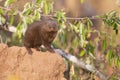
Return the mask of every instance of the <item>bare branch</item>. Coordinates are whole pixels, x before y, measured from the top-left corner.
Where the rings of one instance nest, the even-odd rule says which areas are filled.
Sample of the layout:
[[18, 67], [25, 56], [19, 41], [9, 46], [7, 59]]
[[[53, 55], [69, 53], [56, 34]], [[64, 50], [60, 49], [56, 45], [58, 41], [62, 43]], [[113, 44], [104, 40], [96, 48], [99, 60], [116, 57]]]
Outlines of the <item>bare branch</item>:
[[107, 80], [108, 78], [102, 73], [95, 68], [91, 65], [86, 64], [80, 60], [78, 59], [74, 56], [69, 53], [65, 53], [65, 52], [59, 49], [54, 49], [56, 53], [57, 53], [67, 59], [72, 62], [76, 65], [83, 69], [95, 74], [97, 76], [102, 80]]

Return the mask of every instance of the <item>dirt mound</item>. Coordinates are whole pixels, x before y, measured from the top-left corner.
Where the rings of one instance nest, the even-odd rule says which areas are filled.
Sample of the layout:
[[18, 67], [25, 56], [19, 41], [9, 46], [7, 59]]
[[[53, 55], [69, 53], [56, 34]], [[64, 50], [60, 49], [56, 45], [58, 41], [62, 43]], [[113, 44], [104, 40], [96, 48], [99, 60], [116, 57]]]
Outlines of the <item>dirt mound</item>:
[[8, 46], [4, 44], [0, 44], [0, 80], [67, 80], [64, 78], [64, 74], [63, 74], [66, 68], [65, 67], [65, 63], [62, 57], [55, 53], [44, 52], [40, 52], [33, 49], [32, 48], [33, 53], [32, 55], [28, 54], [26, 49], [23, 47], [16, 47], [18, 46], [8, 47]]

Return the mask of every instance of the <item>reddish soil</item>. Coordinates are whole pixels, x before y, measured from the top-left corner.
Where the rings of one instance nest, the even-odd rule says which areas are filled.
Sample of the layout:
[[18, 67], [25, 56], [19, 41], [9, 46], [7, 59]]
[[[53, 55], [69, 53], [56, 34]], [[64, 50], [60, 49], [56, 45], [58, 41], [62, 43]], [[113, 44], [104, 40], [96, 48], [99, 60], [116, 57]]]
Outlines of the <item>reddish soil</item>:
[[0, 44], [0, 80], [67, 80], [64, 78], [64, 74], [63, 74], [66, 68], [65, 65], [65, 63], [62, 57], [59, 55], [55, 53], [45, 52], [37, 51], [34, 49], [32, 49], [33, 53], [32, 55], [28, 54], [26, 49], [24, 48], [26, 47], [16, 47], [18, 46], [8, 47], [8, 46], [4, 44]]

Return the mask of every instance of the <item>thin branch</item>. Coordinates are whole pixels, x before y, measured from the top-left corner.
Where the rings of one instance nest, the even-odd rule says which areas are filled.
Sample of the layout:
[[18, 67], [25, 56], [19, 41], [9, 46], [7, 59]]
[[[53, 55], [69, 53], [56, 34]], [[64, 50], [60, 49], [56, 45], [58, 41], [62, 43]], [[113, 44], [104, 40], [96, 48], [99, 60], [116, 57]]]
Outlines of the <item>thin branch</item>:
[[[67, 20], [82, 20], [86, 18], [92, 19], [96, 19], [100, 20], [105, 18], [97, 18], [97, 16], [92, 16], [90, 17], [82, 17], [84, 18], [78, 17], [79, 18], [71, 17], [66, 17]], [[52, 15], [47, 15], [41, 14], [41, 16], [51, 17], [58, 18], [56, 16]]]
[[[66, 17], [66, 19], [71, 20], [81, 20], [86, 19], [84, 17], [82, 18], [78, 18]], [[98, 18], [95, 16], [91, 16], [93, 17], [88, 17], [86, 18], [92, 19], [101, 19], [103, 18]]]
[[12, 9], [0, 6], [0, 8], [5, 10], [10, 11]]
[[[85, 17], [81, 18], [81, 17], [76, 18], [74, 17], [66, 17], [67, 20], [81, 20], [85, 19]], [[87, 18], [95, 20], [94, 19], [100, 20], [104, 18], [97, 18], [97, 16], [90, 16], [92, 17], [87, 17]], [[8, 11], [13, 9], [9, 8], [8, 8], [0, 6], [1, 9], [7, 10]], [[45, 16], [57, 18], [56, 16], [52, 15], [47, 15], [41, 14], [41, 16]], [[20, 12], [19, 10], [18, 12]]]

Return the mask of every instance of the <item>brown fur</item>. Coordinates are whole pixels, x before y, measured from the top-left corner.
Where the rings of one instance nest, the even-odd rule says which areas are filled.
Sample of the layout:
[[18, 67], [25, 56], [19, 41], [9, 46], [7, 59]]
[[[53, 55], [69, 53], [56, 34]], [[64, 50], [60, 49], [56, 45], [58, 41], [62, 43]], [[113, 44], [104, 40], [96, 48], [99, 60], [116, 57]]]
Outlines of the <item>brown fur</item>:
[[24, 46], [31, 52], [30, 48], [37, 48], [35, 49], [39, 50], [39, 47], [42, 45], [44, 45], [48, 51], [53, 52], [55, 51], [51, 48], [51, 44], [56, 36], [58, 29], [58, 25], [56, 21], [50, 18], [42, 17], [40, 21], [36, 21], [29, 25], [25, 33], [24, 40]]

